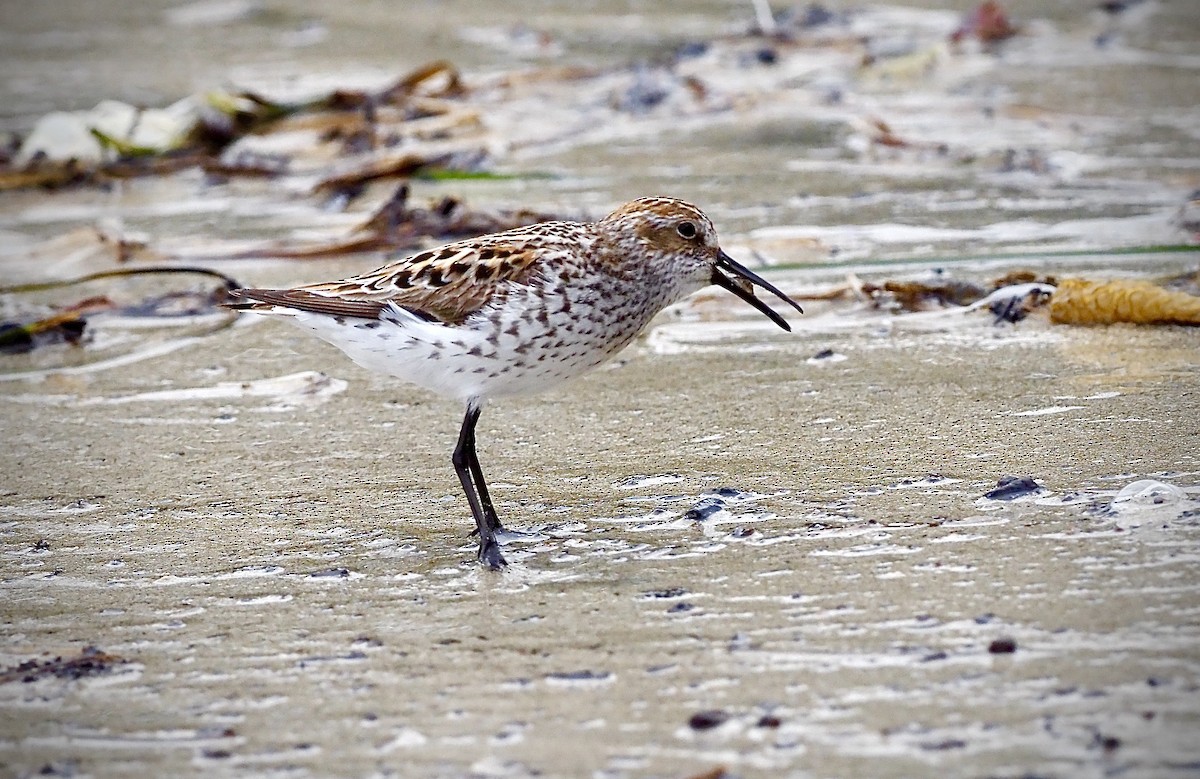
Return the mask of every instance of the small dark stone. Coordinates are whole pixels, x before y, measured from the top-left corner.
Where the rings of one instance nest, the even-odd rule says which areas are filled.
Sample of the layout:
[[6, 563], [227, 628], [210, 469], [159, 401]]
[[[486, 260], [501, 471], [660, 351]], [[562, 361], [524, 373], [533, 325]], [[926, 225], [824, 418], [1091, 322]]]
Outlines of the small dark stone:
[[944, 660], [948, 657], [947, 653], [943, 651], [936, 651], [921, 658], [921, 662], [928, 662]]
[[815, 354], [813, 356], [811, 359], [827, 359], [833, 357], [835, 353], [832, 348], [827, 348], [819, 351]]
[[762, 716], [756, 723], [756, 727], [774, 729], [780, 727], [782, 723], [781, 719], [774, 715], [768, 714]]
[[983, 497], [994, 500], [1010, 500], [1036, 493], [1043, 490], [1032, 477], [1025, 476], [1021, 477], [1006, 475], [999, 479], [995, 488], [985, 493]]
[[737, 488], [729, 487], [720, 487], [709, 491], [709, 494], [719, 497], [726, 498], [738, 498], [742, 497], [746, 494]]
[[692, 715], [689, 719], [688, 724], [692, 729], [700, 731], [712, 729], [718, 727], [729, 719], [729, 715], [725, 712], [721, 710], [705, 710]]
[[11, 668], [0, 671], [0, 683], [18, 681], [30, 683], [52, 676], [62, 679], [76, 680], [84, 677], [107, 673], [116, 666], [128, 662], [124, 658], [106, 653], [93, 646], [85, 646], [78, 656], [65, 658], [58, 656], [53, 659], [40, 662], [36, 660], [25, 661]]
[[1121, 742], [1119, 738], [1111, 736], [1102, 736], [1100, 739], [1100, 747], [1106, 752], [1113, 752], [1120, 748]]
[[206, 749], [201, 752], [203, 756], [210, 759], [225, 759], [229, 758], [233, 755], [230, 751], [222, 749]]
[[832, 22], [837, 18], [835, 14], [819, 3], [814, 2], [809, 4], [804, 10], [798, 21], [799, 25], [803, 28], [812, 28], [826, 25]]
[[711, 516], [725, 509], [725, 505], [724, 501], [717, 498], [704, 498], [697, 503], [685, 513], [684, 517], [689, 520], [698, 522], [702, 522]]
[[547, 677], [564, 680], [588, 680], [603, 679], [609, 676], [609, 672], [599, 672], [588, 670], [582, 670], [578, 671], [553, 673], [547, 674]]
[[981, 625], [990, 623], [995, 619], [995, 615], [989, 612], [978, 616], [974, 618], [974, 622]]
[[948, 739], [938, 742], [929, 742], [921, 743], [920, 746], [923, 750], [938, 751], [954, 749], [960, 749], [966, 747], [966, 742], [960, 739]]
[[687, 612], [695, 609], [695, 605], [686, 601], [682, 601], [675, 604], [668, 609], [666, 613], [678, 613]]
[[322, 571], [317, 571], [310, 574], [310, 578], [348, 578], [351, 572], [345, 568], [339, 567], [337, 568], [333, 568]]
[[707, 52], [709, 48], [709, 42], [698, 41], [700, 42], [689, 42], [685, 43], [677, 50], [676, 55], [678, 59], [687, 59], [701, 56]]
[[664, 599], [681, 597], [689, 592], [685, 589], [680, 587], [672, 587], [659, 590], [654, 590], [643, 592], [642, 597], [648, 599]]
[[1000, 638], [991, 641], [988, 647], [988, 652], [992, 654], [1010, 654], [1015, 652], [1017, 648], [1016, 640], [1009, 638]]
[[765, 47], [755, 52], [755, 60], [761, 64], [768, 65], [773, 65], [777, 63], [778, 59], [778, 54], [773, 48]]

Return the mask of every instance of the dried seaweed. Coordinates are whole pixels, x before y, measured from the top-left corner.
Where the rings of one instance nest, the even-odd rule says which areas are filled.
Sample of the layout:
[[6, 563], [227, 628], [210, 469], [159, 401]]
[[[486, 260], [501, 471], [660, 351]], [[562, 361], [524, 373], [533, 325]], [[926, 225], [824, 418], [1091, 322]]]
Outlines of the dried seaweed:
[[27, 660], [13, 667], [0, 671], [0, 684], [18, 681], [29, 683], [50, 677], [72, 680], [109, 673], [117, 666], [128, 663], [128, 659], [99, 650], [94, 646], [85, 646], [78, 655], [66, 658], [59, 656], [49, 660]]
[[959, 27], [950, 35], [951, 43], [959, 44], [968, 39], [976, 39], [987, 47], [993, 47], [1000, 42], [1016, 35], [1021, 31], [1010, 21], [1006, 12], [1000, 4], [994, 0], [986, 0], [965, 16]]
[[952, 306], [964, 306], [976, 302], [986, 295], [988, 291], [979, 285], [969, 282], [948, 279], [943, 281], [932, 282], [910, 281], [886, 281], [881, 284], [867, 283], [862, 284], [862, 292], [868, 296], [877, 307], [910, 312], [921, 311]]
[[44, 346], [62, 343], [78, 345], [82, 342], [86, 325], [85, 315], [113, 308], [115, 304], [105, 296], [87, 298], [63, 309], [50, 316], [27, 323], [9, 322], [0, 323], [0, 354], [12, 354], [25, 353]]
[[350, 234], [322, 241], [299, 244], [272, 242], [228, 255], [227, 259], [283, 258], [294, 259], [326, 258], [367, 251], [400, 251], [422, 246], [429, 240], [446, 241], [467, 238], [564, 218], [560, 215], [522, 208], [485, 211], [471, 208], [457, 198], [445, 197], [432, 201], [428, 207], [411, 206], [408, 201], [410, 191], [407, 184], [400, 184], [388, 200]]
[[[451, 100], [466, 93], [459, 71], [450, 62], [438, 61], [414, 69], [378, 92], [339, 89], [309, 101], [294, 103], [279, 102], [248, 91], [234, 93], [214, 92], [188, 98], [167, 109], [148, 109], [161, 115], [170, 115], [171, 130], [150, 142], [136, 140], [131, 129], [128, 137], [90, 125], [85, 117], [56, 113], [56, 121], [78, 124], [74, 137], [92, 149], [86, 154], [64, 148], [57, 158], [41, 150], [22, 150], [0, 158], [0, 191], [38, 187], [52, 188], [78, 184], [101, 185], [115, 179], [168, 174], [195, 166], [223, 176], [274, 176], [288, 172], [291, 160], [238, 153], [224, 161], [221, 154], [245, 138], [279, 129], [284, 120], [296, 119], [325, 129], [325, 140], [345, 140], [347, 154], [396, 146], [403, 137], [445, 137], [457, 128], [477, 129], [478, 115], [455, 106]], [[468, 161], [464, 158], [406, 150], [403, 154], [384, 154], [381, 159], [358, 161], [351, 169], [324, 175], [316, 190], [336, 189], [383, 176], [406, 176], [419, 169]], [[140, 117], [148, 111], [107, 100], [104, 104]], [[383, 117], [381, 107], [398, 109]], [[136, 118], [129, 127], [137, 128]]]
[[424, 151], [390, 151], [369, 155], [338, 167], [320, 179], [314, 187], [314, 192], [327, 194], [354, 189], [379, 178], [410, 177], [423, 171], [452, 169], [458, 166], [469, 171], [479, 163], [478, 155], [472, 155], [476, 159], [465, 159], [463, 155], [453, 151], [428, 150]]
[[1200, 297], [1178, 291], [1165, 289], [1145, 280], [1127, 279], [1104, 282], [1097, 282], [1080, 279], [1067, 279], [1060, 282], [1051, 300], [1050, 311], [1051, 321], [1064, 324], [1091, 325], [1122, 323], [1200, 325]]
[[26, 293], [79, 285], [98, 280], [112, 278], [157, 275], [202, 275], [214, 277], [220, 280], [224, 290], [236, 289], [242, 285], [230, 276], [209, 268], [189, 266], [170, 266], [166, 267], [147, 267], [107, 270], [69, 279], [63, 279], [29, 283], [0, 287], [0, 294]]
[[407, 184], [401, 184], [393, 194], [359, 229], [386, 237], [389, 244], [394, 247], [416, 245], [418, 239], [429, 237], [442, 239], [471, 237], [564, 218], [562, 215], [547, 213], [524, 208], [499, 210], [488, 212], [470, 208], [457, 198], [444, 197], [432, 202], [429, 208], [413, 207], [408, 204], [410, 191]]
[[159, 318], [189, 316], [217, 311], [219, 305], [228, 299], [227, 292], [242, 285], [227, 275], [205, 268], [179, 266], [116, 269], [89, 274], [78, 278], [31, 283], [0, 288], [0, 294], [21, 294], [74, 286], [105, 279], [167, 274], [198, 274], [216, 277], [222, 281], [221, 287], [208, 291], [172, 290], [143, 297], [131, 303], [121, 304], [106, 295], [90, 296], [57, 310], [52, 314], [29, 321], [0, 323], [0, 354], [18, 354], [57, 344], [82, 345], [89, 316], [101, 312], [113, 312], [124, 316]]

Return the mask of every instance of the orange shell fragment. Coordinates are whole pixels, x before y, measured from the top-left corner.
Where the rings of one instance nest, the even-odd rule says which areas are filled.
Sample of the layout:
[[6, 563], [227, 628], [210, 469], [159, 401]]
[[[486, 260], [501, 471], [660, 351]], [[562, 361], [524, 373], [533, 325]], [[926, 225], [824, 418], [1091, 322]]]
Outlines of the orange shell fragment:
[[1123, 323], [1200, 325], [1200, 297], [1181, 292], [1164, 289], [1144, 280], [1117, 280], [1105, 282], [1094, 282], [1081, 279], [1064, 279], [1059, 282], [1050, 302], [1050, 319], [1056, 323], [1083, 325]]

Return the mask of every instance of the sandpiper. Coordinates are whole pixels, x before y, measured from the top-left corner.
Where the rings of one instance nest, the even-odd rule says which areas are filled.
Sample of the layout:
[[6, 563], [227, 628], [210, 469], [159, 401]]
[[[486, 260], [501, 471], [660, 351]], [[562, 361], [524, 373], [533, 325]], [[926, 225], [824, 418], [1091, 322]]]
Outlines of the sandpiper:
[[506, 564], [495, 536], [502, 529], [476, 453], [475, 429], [483, 406], [489, 399], [544, 390], [595, 368], [628, 345], [659, 311], [709, 284], [720, 286], [747, 302], [787, 331], [788, 321], [752, 293], [756, 284], [802, 312], [798, 303], [721, 251], [711, 219], [695, 206], [677, 199], [650, 197], [631, 201], [596, 223], [549, 222], [448, 244], [343, 280], [284, 289], [238, 289], [231, 294], [245, 302], [228, 303], [230, 308], [285, 317], [342, 350], [362, 367], [399, 378], [464, 403], [466, 412], [451, 460], [471, 508], [479, 537], [478, 559], [495, 570]]

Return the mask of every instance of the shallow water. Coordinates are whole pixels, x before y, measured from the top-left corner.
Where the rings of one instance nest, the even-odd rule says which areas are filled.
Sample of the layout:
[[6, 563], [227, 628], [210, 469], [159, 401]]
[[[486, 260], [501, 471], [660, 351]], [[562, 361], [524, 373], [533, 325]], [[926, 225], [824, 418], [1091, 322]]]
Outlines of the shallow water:
[[[0, 456], [0, 670], [94, 646], [129, 661], [93, 678], [0, 682], [0, 765], [5, 775], [129, 775], [694, 776], [721, 766], [737, 776], [1190, 776], [1200, 767], [1200, 619], [1200, 409], [1195, 329], [1053, 326], [1039, 313], [1013, 326], [955, 309], [892, 316], [855, 302], [808, 302], [788, 335], [725, 296], [704, 293], [670, 313], [614, 363], [568, 387], [487, 407], [479, 428], [481, 456], [503, 519], [522, 534], [505, 539], [509, 568], [496, 575], [474, 565], [469, 515], [448, 461], [462, 410], [356, 368], [332, 349], [279, 323], [190, 316], [171, 326], [95, 316], [91, 344], [0, 358], [5, 453]], [[609, 118], [589, 136], [514, 147], [496, 159], [501, 170], [555, 171], [557, 178], [417, 185], [419, 194], [600, 211], [626, 196], [665, 190], [704, 202], [733, 253], [790, 264], [770, 280], [799, 295], [858, 278], [919, 278], [937, 267], [979, 281], [1018, 267], [1062, 275], [1165, 277], [1197, 266], [1197, 251], [1126, 251], [1187, 240], [1174, 215], [1197, 185], [1191, 5], [1164, 3], [1103, 50], [1090, 45], [1100, 20], [1054, 7], [995, 62], [972, 58], [973, 80], [894, 91], [849, 87], [849, 105], [882, 112], [898, 131], [986, 149], [984, 165], [912, 151], [857, 156], [845, 106], [822, 109], [788, 84], [831, 67], [822, 54], [792, 75], [729, 70], [723, 89], [759, 78], [772, 99], [735, 112], [610, 121], [605, 97], [627, 73], [587, 84], [563, 115]], [[442, 54], [480, 75], [512, 68], [504, 19], [481, 19], [473, 3], [423, 7], [405, 21], [431, 32], [400, 52], [390, 5], [356, 3], [351, 14], [293, 5], [218, 28], [171, 26], [160, 16], [24, 20], [29, 72], [65, 61], [79, 74], [40, 104], [5, 65], [8, 126], [54, 107], [86, 107], [101, 96], [170, 98], [222, 78], [311, 83], [388, 76]], [[48, 261], [23, 250], [105, 218], [172, 248], [343, 227], [358, 217], [262, 184], [211, 185], [186, 175], [95, 190], [0, 195], [0, 227], [12, 237], [3, 262], [14, 278], [47, 273]], [[714, 4], [671, 16], [622, 7], [619, 20], [546, 8], [570, 61], [618, 65], [744, 25], [748, 9]], [[247, 284], [328, 278], [377, 263], [371, 256], [313, 262], [216, 263]], [[307, 18], [326, 18], [327, 39], [283, 57], [235, 42], [304, 31]], [[953, 26], [953, 15], [886, 9], [860, 23], [906, 30]], [[983, 132], [962, 105], [994, 93], [1002, 114], [1035, 116]], [[1005, 131], [1059, 165], [1002, 171]], [[512, 122], [537, 94], [485, 103], [508, 137], [542, 137]], [[49, 248], [57, 276], [100, 262], [87, 242]], [[1107, 107], [1081, 74], [1102, 59], [1123, 85]], [[1005, 475], [1034, 477], [1037, 487], [1010, 500], [984, 498]], [[126, 76], [137, 57], [165, 65], [136, 80]], [[42, 294], [3, 301], [14, 310], [59, 297]], [[1014, 3], [1027, 20], [1047, 10]]]

